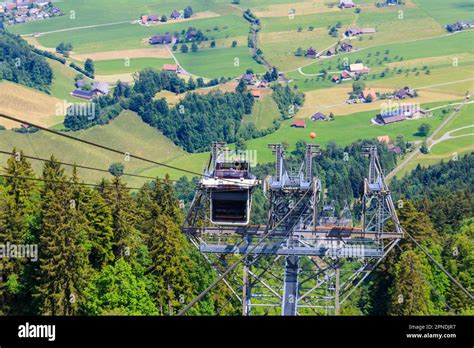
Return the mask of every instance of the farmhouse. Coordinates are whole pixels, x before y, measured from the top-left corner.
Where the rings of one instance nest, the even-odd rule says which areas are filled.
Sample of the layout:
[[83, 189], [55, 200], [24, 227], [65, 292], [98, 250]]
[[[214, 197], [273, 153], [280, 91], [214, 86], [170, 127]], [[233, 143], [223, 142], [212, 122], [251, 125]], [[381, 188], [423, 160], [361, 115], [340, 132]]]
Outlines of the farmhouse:
[[365, 34], [371, 34], [376, 32], [376, 29], [374, 28], [364, 28], [352, 27], [348, 27], [348, 28], [345, 33], [345, 35], [349, 37]]
[[362, 97], [366, 102], [369, 101], [373, 101], [377, 100], [377, 96], [375, 91], [371, 89], [365, 89], [362, 93]]
[[255, 85], [256, 83], [256, 78], [254, 74], [250, 73], [246, 73], [242, 75], [242, 80], [249, 85]]
[[341, 79], [340, 78], [338, 75], [334, 75], [331, 77], [331, 81], [335, 83], [339, 83]]
[[160, 21], [160, 17], [157, 15], [142, 15], [140, 20], [143, 25], [147, 25], [149, 23], [156, 23]]
[[370, 72], [370, 69], [366, 67], [361, 63], [358, 63], [354, 64], [350, 64], [350, 72], [353, 73], [358, 76], [358, 75], [362, 75], [367, 74]]
[[336, 54], [336, 48], [334, 47], [329, 49], [328, 49], [326, 53], [326, 56], [332, 56]]
[[83, 88], [85, 86], [86, 82], [84, 79], [81, 79], [77, 80], [75, 84], [77, 88]]
[[448, 24], [446, 27], [449, 32], [455, 32], [474, 27], [474, 21], [467, 22], [465, 21], [459, 21], [453, 24]]
[[317, 112], [311, 116], [311, 120], [314, 121], [325, 121], [327, 120], [327, 116], [320, 112]]
[[394, 123], [406, 120], [406, 116], [402, 114], [393, 114], [395, 115], [387, 114], [383, 114], [385, 115], [380, 114], [378, 116], [377, 114], [376, 122], [382, 125], [385, 125]]
[[420, 108], [418, 104], [400, 104], [390, 109], [390, 110], [377, 115], [376, 120], [380, 124], [388, 124], [396, 122], [403, 121], [407, 119], [416, 119], [428, 116], [428, 112]]
[[182, 17], [182, 13], [179, 11], [175, 10], [174, 9], [170, 15], [170, 18], [173, 19], [181, 19]]
[[355, 73], [350, 72], [346, 70], [345, 70], [341, 73], [341, 77], [342, 81], [350, 80], [355, 77]]
[[93, 99], [95, 95], [94, 94], [92, 91], [88, 91], [80, 89], [76, 89], [70, 94], [75, 97], [84, 99], [89, 100]]
[[474, 27], [474, 21], [464, 22], [466, 21], [459, 21], [457, 22], [463, 29], [468, 28]]
[[256, 83], [256, 86], [259, 88], [268, 88], [269, 86], [269, 82], [265, 80], [261, 80]]
[[149, 38], [149, 42], [151, 45], [166, 44], [174, 44], [176, 41], [176, 37], [169, 34], [166, 34], [162, 35], [155, 35]]
[[394, 94], [394, 98], [397, 99], [415, 98], [416, 94], [415, 90], [411, 89], [408, 87], [404, 87]]
[[339, 8], [340, 7], [342, 9], [347, 8], [351, 8], [355, 7], [355, 5], [353, 1], [354, 0], [340, 0]]
[[295, 120], [292, 125], [292, 127], [297, 128], [305, 128], [306, 126], [305, 121], [303, 120]]
[[339, 50], [343, 52], [351, 52], [353, 50], [353, 46], [349, 43], [346, 42], [342, 42], [340, 45]]
[[262, 94], [263, 93], [259, 90], [253, 90], [252, 89], [251, 94], [254, 98], [254, 99], [258, 99], [257, 100], [261, 98]]
[[108, 83], [100, 81], [97, 81], [96, 83], [95, 81], [92, 87], [92, 93], [95, 95], [107, 95], [109, 92], [109, 87]]
[[305, 57], [313, 58], [313, 59], [317, 57], [317, 52], [314, 48], [310, 47], [306, 50], [305, 55]]
[[179, 71], [179, 66], [176, 64], [164, 64], [162, 69], [165, 71], [173, 72], [178, 73]]

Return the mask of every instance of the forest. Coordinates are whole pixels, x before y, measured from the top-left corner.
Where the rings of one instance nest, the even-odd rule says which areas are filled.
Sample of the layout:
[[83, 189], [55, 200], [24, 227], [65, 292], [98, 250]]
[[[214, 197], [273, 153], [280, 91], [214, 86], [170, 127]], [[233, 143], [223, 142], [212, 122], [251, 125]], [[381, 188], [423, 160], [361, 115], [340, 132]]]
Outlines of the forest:
[[53, 74], [52, 70], [44, 58], [34, 53], [29, 45], [22, 39], [18, 36], [10, 33], [0, 28], [0, 80], [6, 80], [25, 85], [42, 91], [48, 93], [50, 89], [53, 78]]

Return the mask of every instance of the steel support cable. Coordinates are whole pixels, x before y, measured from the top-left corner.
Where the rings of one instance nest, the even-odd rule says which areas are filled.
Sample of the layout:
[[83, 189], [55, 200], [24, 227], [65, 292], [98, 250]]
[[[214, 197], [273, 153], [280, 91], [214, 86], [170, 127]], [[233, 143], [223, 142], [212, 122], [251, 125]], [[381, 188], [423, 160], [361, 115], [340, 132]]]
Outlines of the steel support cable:
[[255, 249], [259, 247], [274, 230], [290, 215], [306, 196], [310, 190], [307, 190], [294, 207], [285, 215], [283, 219], [278, 222], [272, 229], [265, 233], [265, 234], [258, 243], [254, 245], [251, 249], [244, 254], [241, 259], [237, 261], [231, 266], [219, 277], [210, 285], [178, 313], [177, 315], [180, 316], [184, 314], [207, 294], [211, 290], [224, 278], [231, 272], [251, 254]]
[[[66, 166], [75, 167], [82, 169], [107, 173], [111, 174], [109, 170], [94, 167], [86, 166], [75, 164], [68, 163], [54, 160], [41, 158], [39, 157], [29, 156], [24, 154], [20, 154], [20, 156], [28, 159], [40, 161], [45, 162], [54, 163]], [[146, 176], [137, 174], [123, 173], [119, 176], [128, 176], [132, 177], [143, 178], [153, 180], [165, 181], [165, 179], [150, 176]], [[0, 150], [0, 154], [15, 155], [13, 152], [3, 151], [5, 150]], [[171, 182], [176, 182], [176, 180], [167, 180]]]
[[[419, 268], [414, 264], [412, 260], [411, 259], [411, 264], [414, 268], [415, 270], [430, 287], [437, 296], [441, 301], [444, 305], [452, 311], [453, 309], [448, 305], [437, 291], [436, 289], [423, 274]], [[402, 248], [398, 245], [397, 244], [397, 248], [402, 252], [404, 252]]]
[[[211, 178], [211, 176], [185, 169], [149, 159], [126, 152], [118, 150], [114, 148], [83, 139], [78, 138], [65, 133], [56, 131], [33, 123], [7, 115], [0, 113], [0, 116], [9, 120], [23, 124], [26, 124], [30, 126], [68, 139], [77, 141], [88, 145], [93, 146], [115, 153], [122, 155], [126, 155], [131, 158], [132, 158], [156, 165], [190, 174], [201, 177]], [[235, 181], [230, 180], [225, 178], [219, 178], [220, 181], [235, 184]], [[250, 184], [247, 186], [252, 187]], [[245, 185], [241, 183], [240, 185]]]
[[404, 231], [410, 238], [415, 244], [417, 246], [422, 250], [424, 254], [436, 264], [439, 269], [449, 277], [451, 281], [455, 284], [472, 300], [474, 300], [474, 296], [457, 281], [449, 272], [445, 270], [443, 266], [437, 262], [421, 244], [416, 241], [412, 235], [405, 231]]

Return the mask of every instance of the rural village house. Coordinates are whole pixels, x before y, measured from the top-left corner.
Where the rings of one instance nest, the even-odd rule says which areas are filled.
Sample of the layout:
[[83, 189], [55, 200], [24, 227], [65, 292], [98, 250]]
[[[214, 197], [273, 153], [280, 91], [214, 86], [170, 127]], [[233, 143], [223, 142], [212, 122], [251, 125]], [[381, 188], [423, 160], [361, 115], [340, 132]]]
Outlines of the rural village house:
[[162, 69], [163, 71], [167, 71], [171, 72], [180, 73], [181, 71], [180, 67], [176, 64], [164, 64]]
[[152, 45], [171, 44], [177, 43], [176, 42], [176, 37], [171, 35], [172, 34], [166, 34], [162, 35], [155, 35], [151, 37], [150, 36], [149, 43]]
[[292, 125], [292, 127], [297, 128], [306, 128], [306, 125], [304, 120], [295, 120]]
[[305, 53], [305, 57], [312, 58], [313, 58], [313, 59], [317, 57], [317, 52], [313, 47], [309, 47], [306, 51]]
[[404, 105], [402, 104], [397, 106], [386, 112], [381, 113], [377, 115], [375, 121], [379, 124], [384, 125], [393, 123], [403, 121], [407, 119], [416, 119], [429, 116], [428, 112], [420, 108], [418, 104], [408, 104]]
[[353, 50], [353, 46], [350, 43], [346, 42], [342, 42], [339, 47], [339, 50], [343, 52], [351, 52]]
[[352, 27], [348, 27], [348, 28], [345, 33], [346, 36], [350, 37], [359, 35], [376, 33], [376, 29], [374, 28], [364, 28]]
[[327, 116], [320, 112], [317, 112], [311, 116], [311, 120], [314, 121], [326, 121], [328, 119]]
[[341, 9], [348, 8], [354, 8], [355, 6], [354, 2], [352, 1], [354, 0], [340, 0], [340, 2], [339, 6]]

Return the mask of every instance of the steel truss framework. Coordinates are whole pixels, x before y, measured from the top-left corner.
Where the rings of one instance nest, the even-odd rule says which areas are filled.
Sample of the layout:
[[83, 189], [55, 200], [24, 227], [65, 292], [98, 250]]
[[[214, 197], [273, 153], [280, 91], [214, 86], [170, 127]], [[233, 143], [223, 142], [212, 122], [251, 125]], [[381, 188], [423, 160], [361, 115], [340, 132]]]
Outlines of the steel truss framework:
[[[223, 281], [229, 287], [234, 301], [242, 303], [242, 315], [323, 315], [338, 314], [341, 306], [403, 236], [389, 190], [386, 184], [375, 146], [365, 148], [364, 152], [370, 158], [368, 176], [364, 182], [364, 191], [361, 227], [353, 227], [347, 204], [340, 218], [329, 215], [324, 207], [320, 211], [321, 181], [313, 175], [312, 162], [319, 149], [316, 145], [307, 145], [305, 158], [298, 171], [292, 172], [287, 167], [282, 146], [278, 143], [270, 146], [276, 158], [276, 176], [264, 179], [264, 191], [270, 203], [267, 225], [229, 226], [213, 226], [209, 220], [209, 190], [201, 186], [197, 190], [183, 227], [185, 233], [219, 275], [237, 258], [244, 257], [243, 267], [233, 272]], [[217, 156], [214, 149], [211, 158]]]

